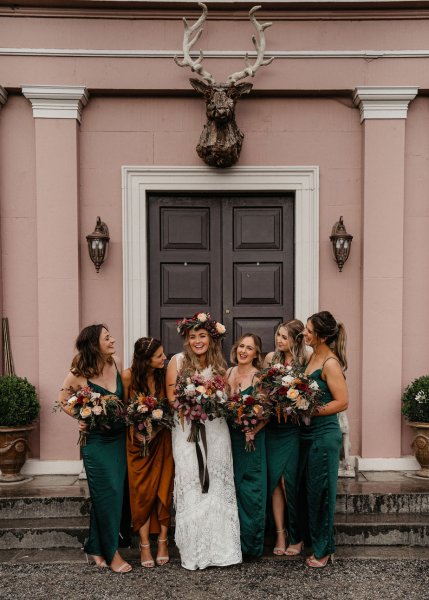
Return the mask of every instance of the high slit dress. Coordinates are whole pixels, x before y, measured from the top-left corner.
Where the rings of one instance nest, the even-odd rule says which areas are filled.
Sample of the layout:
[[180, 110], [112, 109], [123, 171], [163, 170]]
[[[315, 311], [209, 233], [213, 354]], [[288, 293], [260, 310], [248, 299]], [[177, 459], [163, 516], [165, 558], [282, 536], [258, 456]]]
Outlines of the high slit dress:
[[[82, 453], [91, 499], [90, 525], [89, 536], [84, 546], [85, 552], [92, 555], [103, 556], [109, 564], [119, 546], [119, 537], [123, 504], [123, 499], [127, 470], [125, 436], [125, 425], [121, 423], [114, 423], [108, 432], [93, 430], [86, 436], [86, 445], [82, 447]], [[103, 395], [112, 395], [112, 392], [88, 380], [88, 385], [90, 389]], [[118, 372], [115, 394], [122, 399], [123, 395], [123, 386]]]
[[[266, 427], [266, 442], [268, 485], [268, 496], [270, 500], [269, 513], [273, 522], [272, 507], [272, 498], [275, 488], [283, 480], [286, 499], [285, 510], [286, 529], [288, 536], [287, 543], [293, 545], [302, 541], [302, 535], [299, 523], [298, 506], [299, 499], [298, 492], [300, 457], [300, 427], [289, 420], [285, 423], [282, 416], [280, 423], [274, 415]], [[276, 353], [271, 364], [279, 363], [279, 357]]]
[[[332, 415], [312, 417], [310, 425], [301, 425], [301, 464], [300, 469], [306, 497], [306, 515], [302, 515], [306, 521], [305, 525], [308, 530], [310, 541], [315, 558], [319, 559], [335, 552], [334, 525], [334, 518], [336, 502], [336, 491], [338, 475], [339, 459], [342, 437], [337, 414]], [[322, 403], [325, 404], [333, 400], [327, 384], [322, 378], [322, 368], [308, 375], [317, 382], [322, 393]]]
[[173, 495], [174, 473], [171, 432], [163, 427], [151, 440], [149, 446], [149, 455], [144, 457], [140, 455], [141, 444], [134, 438], [134, 427], [129, 427], [127, 435], [127, 453], [129, 484], [133, 531], [137, 533], [150, 517], [150, 533], [161, 533], [160, 525], [170, 526]]
[[[300, 426], [290, 422], [283, 423], [283, 419], [279, 424], [276, 418], [272, 417], [266, 428], [266, 446], [268, 481], [268, 498], [272, 499], [275, 488], [283, 479], [286, 499], [285, 508], [286, 527], [288, 536], [288, 544], [297, 544], [302, 541], [302, 535], [300, 530], [298, 514], [298, 490], [300, 455]], [[273, 508], [270, 504], [270, 514]]]
[[[255, 450], [249, 452], [245, 450], [245, 434], [238, 429], [230, 428], [234, 473], [234, 477], [240, 525], [240, 536], [242, 554], [251, 557], [259, 557], [263, 555], [264, 547], [267, 494], [267, 467], [265, 441], [265, 428], [261, 429], [254, 438]], [[241, 391], [241, 395], [253, 395], [254, 387], [250, 386]]]

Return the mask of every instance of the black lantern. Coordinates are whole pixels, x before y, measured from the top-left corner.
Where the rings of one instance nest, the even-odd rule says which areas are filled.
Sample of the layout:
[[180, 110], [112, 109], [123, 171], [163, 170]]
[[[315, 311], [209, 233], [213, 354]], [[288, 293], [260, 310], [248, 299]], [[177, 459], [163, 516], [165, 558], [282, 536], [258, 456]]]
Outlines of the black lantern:
[[108, 244], [110, 239], [107, 225], [101, 221], [101, 219], [98, 215], [95, 229], [92, 233], [86, 236], [88, 247], [90, 257], [95, 266], [97, 274], [99, 271], [100, 267], [103, 263], [107, 255]]
[[353, 236], [347, 233], [346, 229], [343, 222], [343, 217], [341, 216], [339, 220], [334, 224], [330, 238], [332, 245], [334, 257], [340, 271], [341, 273], [343, 267], [349, 256], [351, 244]]

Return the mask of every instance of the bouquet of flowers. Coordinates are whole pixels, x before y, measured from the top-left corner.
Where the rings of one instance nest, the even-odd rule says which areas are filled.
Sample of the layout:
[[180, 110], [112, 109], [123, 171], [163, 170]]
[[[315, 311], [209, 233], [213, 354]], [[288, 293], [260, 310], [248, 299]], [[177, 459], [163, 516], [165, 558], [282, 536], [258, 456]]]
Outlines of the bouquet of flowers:
[[141, 444], [140, 456], [144, 457], [149, 455], [149, 445], [151, 436], [155, 428], [162, 426], [170, 430], [173, 425], [173, 416], [168, 403], [167, 399], [158, 399], [153, 396], [146, 396], [140, 393], [134, 395], [127, 407], [126, 421], [127, 425], [133, 425], [134, 431], [140, 433], [144, 438]]
[[177, 378], [174, 407], [178, 412], [179, 418], [184, 431], [184, 419], [191, 425], [191, 432], [188, 438], [188, 442], [195, 442], [199, 440], [199, 425], [208, 420], [223, 416], [226, 412], [226, 406], [227, 398], [225, 390], [225, 381], [223, 377], [219, 375], [213, 374], [211, 366], [201, 372], [190, 375], [183, 374]]
[[309, 425], [313, 414], [321, 404], [320, 399], [321, 393], [317, 382], [310, 378], [297, 368], [287, 365], [276, 364], [266, 369], [263, 369], [260, 373], [260, 377], [261, 387], [265, 392], [273, 405], [274, 412], [280, 424], [282, 417], [285, 423], [289, 417], [296, 423], [302, 421], [305, 425]]
[[115, 394], [103, 395], [94, 391], [89, 386], [85, 386], [75, 389], [71, 387], [66, 390], [71, 394], [65, 403], [58, 402], [55, 408], [63, 408], [64, 404], [71, 415], [78, 420], [86, 423], [88, 431], [80, 431], [78, 442], [79, 446], [85, 446], [87, 433], [93, 430], [108, 431], [114, 423], [125, 422], [125, 408], [123, 403], [119, 397]]
[[[230, 399], [227, 406], [229, 419], [233, 427], [240, 428], [243, 433], [253, 432], [261, 421], [268, 419], [270, 412], [269, 407], [262, 401], [260, 397], [241, 393], [235, 393]], [[255, 451], [254, 439], [246, 439], [245, 446], [245, 451]]]

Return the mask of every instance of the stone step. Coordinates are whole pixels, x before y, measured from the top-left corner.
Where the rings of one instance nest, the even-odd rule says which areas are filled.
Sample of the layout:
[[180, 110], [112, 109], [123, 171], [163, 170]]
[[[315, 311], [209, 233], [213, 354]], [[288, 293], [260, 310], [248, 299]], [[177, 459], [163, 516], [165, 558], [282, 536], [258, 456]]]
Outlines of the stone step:
[[[336, 541], [339, 546], [418, 546], [429, 547], [429, 515], [413, 514], [372, 514], [368, 515], [356, 514], [337, 514], [335, 519]], [[0, 549], [14, 548], [29, 549], [42, 548], [48, 549], [60, 547], [67, 548], [81, 548], [88, 533], [89, 521], [88, 517], [62, 517], [64, 518], [0, 519]]]
[[28, 497], [6, 498], [0, 498], [0, 513], [1, 519], [14, 519], [59, 518], [65, 517], [69, 518], [76, 517], [80, 517], [89, 515], [91, 504], [90, 498], [81, 495], [77, 496], [62, 495], [54, 497]]
[[429, 546], [429, 515], [425, 514], [402, 514], [337, 514], [335, 520], [336, 542], [339, 545], [368, 546]]
[[37, 548], [41, 549], [56, 548], [81, 548], [88, 534], [89, 524], [89, 519], [86, 517], [61, 517], [63, 518], [0, 519], [0, 549], [14, 549], [23, 548], [33, 549]]
[[389, 493], [383, 492], [361, 493], [337, 493], [336, 514], [362, 515], [367, 514], [425, 514], [429, 516], [429, 491], [425, 493], [407, 492], [401, 492]]

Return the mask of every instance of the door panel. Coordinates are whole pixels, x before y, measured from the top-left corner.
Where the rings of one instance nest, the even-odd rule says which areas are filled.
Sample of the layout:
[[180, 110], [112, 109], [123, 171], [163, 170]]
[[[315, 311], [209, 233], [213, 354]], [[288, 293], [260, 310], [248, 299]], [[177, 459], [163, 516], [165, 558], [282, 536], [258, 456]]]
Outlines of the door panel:
[[294, 193], [286, 193], [281, 195], [223, 194], [151, 194], [148, 201], [149, 245], [149, 318], [150, 334], [161, 338], [168, 356], [180, 350], [183, 342], [176, 332], [176, 320], [200, 311], [210, 312], [214, 318], [224, 323], [229, 333], [224, 342], [224, 350], [227, 358], [234, 339], [247, 332], [257, 333], [262, 338], [264, 353], [273, 349], [275, 331], [279, 323], [294, 316]]

